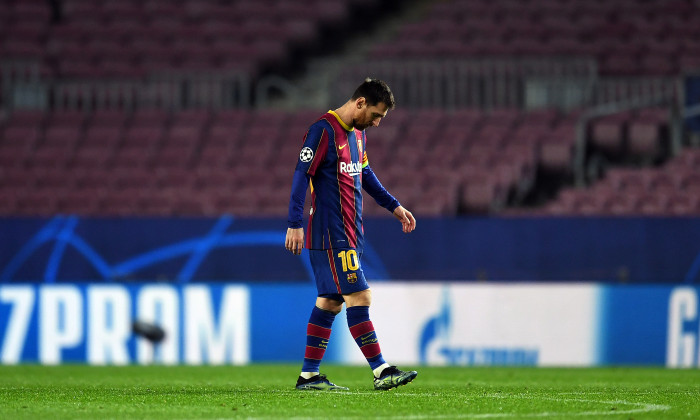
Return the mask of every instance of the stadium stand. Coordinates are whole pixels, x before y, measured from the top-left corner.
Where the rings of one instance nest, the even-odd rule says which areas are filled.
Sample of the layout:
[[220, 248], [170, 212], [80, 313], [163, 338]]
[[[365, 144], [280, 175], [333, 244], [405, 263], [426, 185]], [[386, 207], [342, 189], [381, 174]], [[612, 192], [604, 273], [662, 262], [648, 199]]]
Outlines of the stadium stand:
[[167, 69], [215, 69], [236, 68], [254, 75], [271, 66], [282, 64], [294, 50], [316, 43], [322, 29], [348, 20], [350, 9], [356, 2], [366, 7], [376, 2], [372, 0], [317, 1], [291, 2], [280, 0], [221, 2], [207, 0], [165, 1], [154, 0], [142, 1], [125, 0], [117, 2], [101, 1], [61, 0], [57, 11], [52, 11], [48, 0], [2, 1], [3, 28], [0, 32], [0, 49], [3, 57], [40, 59], [49, 73], [68, 79], [97, 78], [141, 78], [152, 72]]
[[609, 170], [601, 180], [584, 189], [570, 188], [563, 189], [554, 201], [548, 204], [541, 210], [543, 214], [589, 215], [633, 215], [656, 216], [697, 216], [700, 212], [700, 169], [698, 149], [683, 149], [682, 153], [660, 166], [640, 169], [617, 168]]
[[[44, 110], [11, 109], [0, 120], [0, 216], [21, 216], [66, 213], [107, 216], [143, 215], [204, 216], [227, 212], [248, 216], [285, 215], [291, 174], [303, 133], [319, 112], [304, 110], [205, 109], [173, 110], [166, 106], [73, 110], [48, 102]], [[3, 59], [37, 59], [41, 75], [59, 83], [88, 80], [143, 80], [160, 71], [237, 69], [256, 77], [269, 68], [283, 67], [300, 46], [318, 43], [324, 27], [352, 23], [351, 8], [374, 5], [374, 0], [288, 2], [281, 0], [219, 2], [206, 0], [168, 1], [96, 1], [64, 0], [58, 13], [45, 0], [0, 1], [0, 51]], [[584, 1], [456, 0], [425, 4], [421, 17], [401, 24], [396, 35], [371, 47], [367, 58], [422, 59], [480, 57], [594, 57], [599, 77], [673, 76], [700, 65], [700, 7], [697, 2], [648, 0]], [[536, 195], [542, 178], [571, 179], [577, 152], [577, 124], [584, 108], [483, 107], [450, 109], [438, 107], [394, 110], [378, 129], [369, 129], [369, 159], [383, 183], [420, 216], [505, 213]], [[565, 188], [541, 207], [515, 209], [514, 214], [593, 214], [700, 215], [697, 197], [700, 183], [697, 154], [688, 148], [676, 157], [670, 145], [670, 109], [650, 105], [592, 118], [584, 136], [589, 153], [606, 158], [606, 176], [585, 188]], [[385, 211], [367, 199], [366, 215], [386, 215]]]
[[[17, 197], [14, 207], [9, 201], [3, 207], [5, 214], [44, 214], [58, 211], [82, 214], [179, 214], [202, 215], [209, 211], [229, 211], [234, 213], [283, 215], [286, 211], [291, 173], [305, 129], [320, 113], [304, 111], [297, 113], [282, 111], [181, 112], [169, 114], [158, 110], [142, 110], [129, 115], [121, 113], [97, 113], [85, 116], [79, 113], [15, 113], [4, 123], [0, 140], [0, 155], [13, 161], [13, 165], [3, 165], [1, 189], [5, 198]], [[524, 194], [532, 186], [537, 168], [552, 163], [542, 159], [538, 146], [555, 141], [552, 134], [572, 129], [565, 115], [553, 110], [528, 112], [505, 110], [491, 112], [461, 110], [453, 112], [415, 111], [396, 111], [396, 122], [389, 116], [380, 128], [368, 130], [370, 160], [384, 183], [420, 215], [455, 215], [458, 211], [483, 212], [504, 206], [509, 194]], [[178, 207], [182, 197], [195, 196], [204, 204]], [[17, 130], [23, 127], [31, 134], [32, 144], [17, 140]], [[381, 215], [384, 211], [372, 203], [367, 205], [367, 214]], [[571, 134], [555, 140], [571, 148]], [[495, 123], [501, 118], [510, 121], [506, 127]], [[294, 129], [282, 131], [287, 124]], [[18, 163], [17, 156], [26, 156]]]
[[554, 1], [544, 0], [522, 1], [454, 0], [430, 4], [420, 19], [405, 23], [400, 29], [396, 37], [379, 44], [372, 50], [371, 57], [421, 57], [512, 56], [590, 56], [596, 57], [601, 74], [621, 76], [640, 75], [672, 75], [685, 68], [696, 68], [699, 52], [696, 40], [700, 38], [700, 15], [697, 2], [681, 1]]

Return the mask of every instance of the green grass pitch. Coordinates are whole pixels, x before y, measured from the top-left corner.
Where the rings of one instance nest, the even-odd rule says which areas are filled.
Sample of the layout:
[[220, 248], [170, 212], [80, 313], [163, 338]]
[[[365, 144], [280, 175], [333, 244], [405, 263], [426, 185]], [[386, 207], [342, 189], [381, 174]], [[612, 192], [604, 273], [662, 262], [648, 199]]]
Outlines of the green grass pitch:
[[390, 391], [374, 391], [369, 368], [325, 365], [323, 371], [332, 381], [352, 389], [345, 392], [297, 391], [293, 389], [300, 366], [268, 364], [241, 367], [137, 366], [115, 367], [93, 367], [78, 365], [47, 367], [31, 365], [0, 366], [0, 419], [183, 419], [236, 418], [259, 419], [292, 418], [298, 419], [325, 418], [377, 419], [386, 418], [417, 419], [509, 419], [532, 418], [559, 419], [671, 419], [700, 418], [700, 371], [656, 368], [526, 368], [492, 367], [488, 368], [418, 367], [419, 375], [413, 383]]

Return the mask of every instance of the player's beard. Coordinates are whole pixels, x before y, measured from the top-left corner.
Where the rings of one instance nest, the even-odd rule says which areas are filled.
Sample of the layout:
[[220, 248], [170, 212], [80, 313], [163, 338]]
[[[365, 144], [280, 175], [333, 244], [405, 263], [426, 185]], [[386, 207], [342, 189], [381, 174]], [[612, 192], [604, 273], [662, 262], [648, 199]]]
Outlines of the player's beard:
[[353, 122], [353, 126], [360, 131], [362, 131], [371, 126], [371, 122], [366, 124], [360, 124], [354, 121]]

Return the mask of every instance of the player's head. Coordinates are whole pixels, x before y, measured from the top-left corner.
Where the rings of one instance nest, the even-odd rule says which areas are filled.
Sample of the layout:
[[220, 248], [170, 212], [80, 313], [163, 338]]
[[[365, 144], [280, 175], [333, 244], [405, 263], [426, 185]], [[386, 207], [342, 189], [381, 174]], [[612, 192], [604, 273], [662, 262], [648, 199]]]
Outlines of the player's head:
[[388, 109], [390, 110], [394, 109], [395, 105], [394, 97], [388, 85], [383, 81], [378, 79], [366, 78], [364, 82], [356, 89], [351, 99], [354, 100], [364, 97], [367, 105], [376, 105], [380, 103], [386, 104]]
[[393, 95], [390, 89], [386, 83], [378, 79], [367, 78], [355, 91], [351, 99], [355, 103], [356, 109], [353, 118], [353, 126], [358, 129], [363, 130], [371, 126], [378, 126], [380, 121], [387, 113], [389, 109], [394, 109], [395, 103]]

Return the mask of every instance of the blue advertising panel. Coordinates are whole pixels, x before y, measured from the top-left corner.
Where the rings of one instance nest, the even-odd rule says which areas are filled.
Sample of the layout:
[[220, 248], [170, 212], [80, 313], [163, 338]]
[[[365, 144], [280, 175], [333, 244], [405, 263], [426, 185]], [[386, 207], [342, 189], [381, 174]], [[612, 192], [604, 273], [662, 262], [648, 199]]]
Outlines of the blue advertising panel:
[[604, 287], [601, 297], [600, 345], [598, 359], [600, 365], [665, 365], [671, 367], [700, 367], [698, 302], [700, 295], [700, 289], [686, 286], [670, 287], [654, 287], [626, 286], [612, 287]]
[[[587, 281], [622, 284], [697, 284], [700, 280], [700, 219], [686, 218], [505, 218], [421, 219], [415, 232], [405, 236], [394, 218], [367, 219], [365, 226], [367, 242], [363, 260], [364, 272], [371, 281], [392, 280], [433, 281], [474, 279], [484, 281]], [[0, 283], [23, 282], [53, 283], [83, 281], [129, 282], [155, 279], [179, 284], [219, 281], [307, 283], [313, 280], [307, 256], [296, 257], [284, 249], [285, 221], [275, 219], [237, 219], [231, 216], [207, 219], [84, 219], [71, 216], [57, 216], [50, 219], [0, 219]]]
[[[521, 364], [543, 366], [650, 365], [676, 367], [700, 367], [700, 329], [698, 305], [700, 289], [687, 286], [615, 286], [563, 283], [423, 283], [383, 283], [374, 289], [376, 305], [371, 312], [384, 353], [393, 363], [440, 365], [482, 365]], [[315, 289], [309, 285], [269, 284], [204, 284], [174, 285], [165, 283], [121, 284], [41, 284], [20, 283], [0, 285], [0, 364], [30, 363], [53, 364], [69, 363], [108, 364], [243, 364], [259, 362], [301, 362], [304, 353], [306, 325], [315, 300]], [[324, 362], [366, 364], [348, 331], [343, 311], [336, 320]], [[149, 322], [165, 330], [165, 338], [155, 345], [132, 331], [133, 321]], [[398, 296], [406, 304], [398, 308], [385, 304]]]

